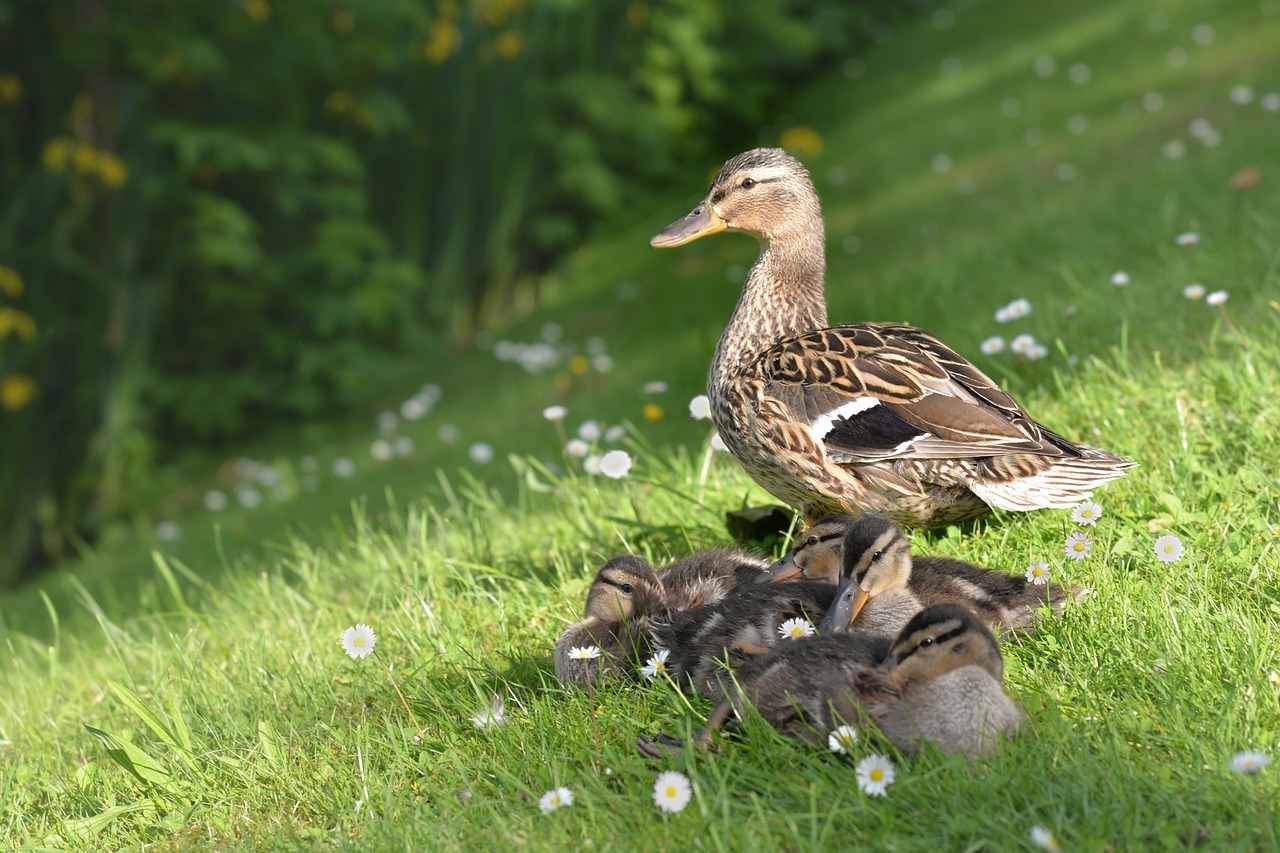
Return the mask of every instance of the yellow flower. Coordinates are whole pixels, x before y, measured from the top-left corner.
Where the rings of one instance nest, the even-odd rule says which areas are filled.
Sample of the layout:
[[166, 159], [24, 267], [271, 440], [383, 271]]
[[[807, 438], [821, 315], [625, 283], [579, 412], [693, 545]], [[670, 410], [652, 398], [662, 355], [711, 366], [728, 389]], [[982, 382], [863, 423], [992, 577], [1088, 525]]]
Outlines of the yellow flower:
[[14, 374], [3, 379], [0, 383], [0, 406], [10, 411], [17, 411], [25, 407], [36, 395], [38, 387], [35, 381], [29, 376], [22, 374]]
[[0, 340], [4, 340], [12, 333], [26, 343], [36, 338], [36, 324], [33, 318], [27, 313], [8, 307], [0, 307]]
[[244, 0], [243, 7], [246, 15], [254, 22], [260, 24], [265, 24], [271, 18], [271, 9], [266, 0]]
[[423, 50], [423, 55], [429, 62], [438, 65], [446, 61], [456, 50], [461, 40], [461, 34], [456, 25], [450, 21], [437, 19], [432, 25], [428, 40]]
[[129, 171], [127, 165], [117, 156], [108, 152], [100, 152], [97, 165], [99, 177], [104, 185], [112, 189], [119, 189], [127, 182]]
[[570, 360], [568, 365], [571, 372], [578, 375], [584, 375], [590, 370], [590, 362], [586, 356], [580, 355], [575, 355]]
[[46, 169], [51, 172], [60, 172], [65, 166], [71, 151], [71, 140], [64, 137], [58, 137], [47, 142], [43, 148], [41, 155], [42, 161]]
[[90, 144], [83, 142], [77, 142], [71, 154], [71, 161], [75, 171], [86, 174], [96, 172], [98, 167], [98, 153]]
[[795, 126], [781, 133], [780, 146], [799, 157], [817, 156], [823, 150], [823, 141], [821, 137], [813, 128], [806, 126]]
[[0, 106], [14, 105], [20, 103], [23, 93], [23, 87], [20, 79], [13, 73], [0, 73]]
[[0, 291], [12, 298], [20, 297], [24, 291], [24, 282], [22, 277], [17, 270], [4, 265], [0, 265]]
[[514, 59], [522, 52], [524, 45], [524, 37], [520, 32], [508, 31], [501, 34], [495, 41], [495, 49], [497, 54], [504, 59]]
[[643, 411], [644, 416], [648, 421], [655, 422], [661, 419], [664, 415], [664, 411], [663, 407], [655, 403], [649, 403], [644, 406]]

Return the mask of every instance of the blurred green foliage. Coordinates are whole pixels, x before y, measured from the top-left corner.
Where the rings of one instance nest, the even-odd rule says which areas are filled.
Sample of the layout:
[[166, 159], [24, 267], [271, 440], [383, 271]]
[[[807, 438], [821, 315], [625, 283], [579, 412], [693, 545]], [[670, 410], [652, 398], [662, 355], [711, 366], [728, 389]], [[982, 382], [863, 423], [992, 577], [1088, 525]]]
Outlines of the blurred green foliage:
[[160, 0], [0, 0], [0, 531], [0, 583], [92, 536], [103, 519], [135, 511], [150, 467], [187, 447], [225, 442], [266, 426], [317, 417], [364, 404], [396, 357], [433, 351], [503, 313], [587, 228], [615, 217], [684, 162], [705, 162], [748, 146], [791, 84], [823, 58], [847, 54], [885, 18], [910, 11], [909, 5], [828, 0], [656, 0], [398, 0], [176, 3]]

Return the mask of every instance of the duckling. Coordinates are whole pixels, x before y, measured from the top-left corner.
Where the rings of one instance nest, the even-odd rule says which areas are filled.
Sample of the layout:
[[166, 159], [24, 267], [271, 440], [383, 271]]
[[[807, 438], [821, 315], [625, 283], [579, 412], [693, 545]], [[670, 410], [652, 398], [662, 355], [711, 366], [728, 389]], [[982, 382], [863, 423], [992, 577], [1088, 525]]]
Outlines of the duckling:
[[664, 589], [669, 610], [682, 611], [716, 603], [740, 586], [754, 582], [769, 565], [760, 555], [728, 547], [699, 552], [674, 561], [657, 573]]
[[797, 577], [820, 578], [840, 584], [835, 600], [824, 621], [822, 630], [842, 629], [852, 622], [855, 629], [896, 634], [917, 611], [931, 604], [954, 601], [970, 608], [1004, 640], [1016, 633], [1031, 633], [1039, 608], [1047, 603], [1059, 616], [1069, 598], [1078, 600], [1087, 590], [1053, 583], [1037, 586], [1020, 577], [945, 557], [913, 557], [905, 534], [891, 519], [867, 512], [861, 515], [839, 514], [820, 522], [798, 539], [792, 550], [763, 576], [765, 580], [784, 580]]
[[673, 614], [650, 625], [649, 636], [655, 645], [668, 650], [667, 668], [676, 682], [703, 696], [719, 700], [724, 698], [733, 671], [766, 652], [784, 639], [781, 629], [787, 620], [800, 619], [813, 624], [827, 611], [834, 596], [834, 588], [827, 582], [800, 580], [770, 585], [746, 584], [715, 604]]
[[[653, 567], [642, 558], [626, 555], [610, 559], [599, 571], [589, 588], [583, 620], [565, 629], [556, 642], [555, 665], [557, 677], [563, 685], [590, 688], [603, 683], [637, 679], [638, 662], [652, 653], [652, 643], [645, 630], [652, 620], [665, 617], [668, 612], [665, 589]], [[593, 647], [599, 650], [599, 657], [576, 657], [574, 651]]]
[[[709, 748], [712, 734], [734, 716], [743, 717], [747, 703], [784, 734], [821, 745], [831, 731], [841, 725], [874, 726], [899, 749], [913, 754], [929, 743], [944, 753], [969, 755], [991, 753], [1001, 737], [1014, 734], [1024, 718], [1019, 706], [1002, 688], [1003, 660], [993, 635], [970, 610], [957, 604], [938, 604], [917, 612], [892, 643], [881, 636], [864, 634], [823, 634], [780, 645], [769, 655], [741, 668], [738, 688], [719, 704], [693, 742], [698, 748]], [[682, 743], [670, 737], [639, 737], [636, 745], [647, 755], [661, 755], [680, 750]], [[884, 656], [878, 667], [871, 659]]]

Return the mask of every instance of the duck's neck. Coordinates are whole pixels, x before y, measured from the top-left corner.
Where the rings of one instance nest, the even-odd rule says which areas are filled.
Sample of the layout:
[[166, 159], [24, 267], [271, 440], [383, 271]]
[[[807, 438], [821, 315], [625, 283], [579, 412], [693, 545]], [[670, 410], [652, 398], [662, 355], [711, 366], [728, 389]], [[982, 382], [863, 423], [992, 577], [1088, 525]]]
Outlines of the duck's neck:
[[709, 374], [709, 387], [720, 387], [761, 351], [786, 338], [827, 326], [827, 313], [824, 295], [825, 259], [824, 238], [820, 217], [817, 226], [791, 238], [762, 241], [761, 254], [751, 269], [732, 317], [722, 334]]

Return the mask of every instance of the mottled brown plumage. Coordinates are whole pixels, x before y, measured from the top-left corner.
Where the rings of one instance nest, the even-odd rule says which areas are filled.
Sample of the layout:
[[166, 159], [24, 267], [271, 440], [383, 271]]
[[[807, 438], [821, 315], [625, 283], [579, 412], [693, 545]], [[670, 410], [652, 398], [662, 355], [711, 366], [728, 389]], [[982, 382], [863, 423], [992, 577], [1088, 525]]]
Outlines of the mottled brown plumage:
[[1018, 403], [981, 371], [930, 334], [907, 325], [866, 323], [828, 327], [824, 290], [824, 225], [818, 197], [805, 167], [780, 149], [755, 149], [732, 158], [719, 170], [703, 203], [650, 241], [656, 247], [678, 246], [719, 230], [740, 230], [760, 240], [761, 252], [713, 356], [707, 384], [713, 419], [725, 444], [758, 484], [802, 512], [808, 523], [847, 510], [874, 510], [910, 526], [928, 527], [966, 520], [996, 507], [1015, 511], [1070, 506], [1089, 496], [1092, 488], [1122, 476], [1134, 464], [1109, 452], [1072, 443], [1035, 422]]

